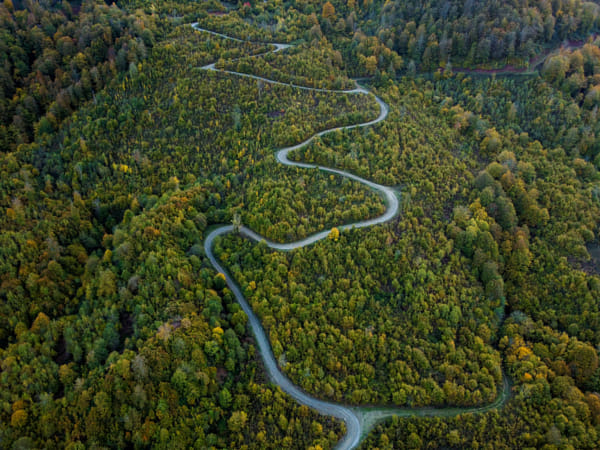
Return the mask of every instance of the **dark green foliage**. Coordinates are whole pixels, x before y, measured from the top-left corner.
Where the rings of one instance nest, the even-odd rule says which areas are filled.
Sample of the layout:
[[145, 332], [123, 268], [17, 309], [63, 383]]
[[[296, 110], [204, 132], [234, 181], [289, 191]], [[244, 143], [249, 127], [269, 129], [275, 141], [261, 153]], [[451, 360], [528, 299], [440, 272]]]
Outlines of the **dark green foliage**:
[[10, 1], [0, 4], [0, 58], [2, 62], [0, 70], [0, 152], [13, 151], [19, 144], [31, 142], [36, 133], [50, 133], [57, 129], [58, 125], [75, 110], [101, 90], [116, 74], [137, 71], [138, 64], [146, 58], [155, 41], [154, 35], [156, 28], [153, 18], [142, 14], [128, 14], [116, 7], [109, 7], [103, 2], [86, 0], [78, 8], [77, 14], [67, 1], [50, 6], [50, 2], [25, 2], [23, 9], [14, 9]]
[[450, 62], [455, 65], [466, 66], [477, 65], [486, 67], [509, 64], [526, 65], [529, 60], [539, 55], [548, 44], [557, 44], [566, 39], [585, 39], [591, 32], [599, 30], [600, 12], [596, 3], [579, 1], [572, 2], [518, 1], [509, 3], [497, 1], [465, 1], [452, 0], [408, 1], [359, 0], [348, 2], [334, 2], [338, 20], [345, 25], [332, 24], [336, 30], [354, 31], [358, 28], [364, 33], [377, 36], [387, 47], [395, 51], [407, 61], [416, 61], [424, 71], [431, 71]]

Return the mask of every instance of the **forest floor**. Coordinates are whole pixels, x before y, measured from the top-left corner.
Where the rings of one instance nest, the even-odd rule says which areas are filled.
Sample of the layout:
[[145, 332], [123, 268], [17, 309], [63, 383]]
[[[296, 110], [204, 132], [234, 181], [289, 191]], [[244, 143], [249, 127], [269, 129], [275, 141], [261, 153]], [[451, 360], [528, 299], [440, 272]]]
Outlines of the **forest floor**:
[[587, 249], [591, 257], [590, 261], [588, 261], [582, 264], [582, 269], [589, 273], [600, 274], [600, 242], [596, 241], [588, 244]]

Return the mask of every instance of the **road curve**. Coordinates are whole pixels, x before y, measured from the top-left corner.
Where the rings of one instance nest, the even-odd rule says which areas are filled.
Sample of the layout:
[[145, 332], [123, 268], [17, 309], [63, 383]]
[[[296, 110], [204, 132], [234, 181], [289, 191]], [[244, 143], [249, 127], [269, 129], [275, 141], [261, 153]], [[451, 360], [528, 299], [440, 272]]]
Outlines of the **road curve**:
[[359, 418], [351, 409], [341, 405], [320, 400], [308, 394], [292, 383], [279, 369], [268, 338], [260, 321], [246, 300], [239, 287], [218, 260], [212, 251], [215, 238], [233, 231], [233, 225], [225, 225], [213, 230], [206, 238], [204, 246], [208, 258], [217, 271], [225, 275], [228, 287], [234, 294], [238, 302], [246, 314], [253, 333], [267, 372], [272, 382], [300, 403], [308, 406], [323, 414], [333, 416], [344, 421], [346, 425], [347, 432], [343, 439], [337, 444], [339, 449], [350, 449], [355, 447], [360, 443], [362, 428]]
[[[266, 333], [259, 319], [250, 306], [236, 282], [223, 266], [213, 252], [215, 238], [235, 231], [233, 225], [220, 225], [208, 234], [204, 243], [205, 252], [210, 262], [217, 271], [224, 274], [227, 285], [246, 314], [270, 380], [300, 403], [310, 407], [322, 414], [333, 416], [344, 421], [346, 426], [346, 434], [337, 445], [338, 449], [354, 449], [376, 423], [393, 416], [451, 416], [463, 413], [476, 413], [485, 412], [503, 405], [509, 397], [510, 385], [505, 376], [502, 391], [497, 400], [490, 405], [470, 408], [438, 408], [351, 407], [321, 400], [307, 393], [291, 382], [279, 369]], [[386, 204], [386, 211], [382, 215], [375, 218], [341, 226], [337, 228], [343, 230], [366, 227], [384, 223], [395, 217], [399, 210], [399, 201], [397, 193], [394, 189], [370, 181], [348, 172], [319, 165], [296, 162], [289, 159], [289, 153], [308, 145], [317, 137], [340, 130], [345, 130], [373, 125], [385, 120], [389, 112], [389, 106], [378, 97], [359, 85], [353, 90], [332, 90], [302, 86], [270, 80], [259, 76], [224, 70], [219, 71], [226, 73], [247, 78], [261, 80], [267, 83], [283, 85], [305, 90], [334, 93], [372, 95], [379, 105], [380, 113], [377, 118], [367, 122], [328, 129], [315, 134], [301, 143], [278, 150], [276, 154], [277, 161], [284, 165], [309, 169], [316, 169], [348, 178], [362, 183], [380, 194]], [[268, 239], [245, 226], [240, 226], [238, 230], [241, 235], [258, 242], [264, 241], [267, 246], [276, 250], [287, 251], [307, 246], [325, 238], [329, 235], [330, 230], [319, 232], [297, 241], [288, 243], [277, 243]], [[198, 27], [198, 23], [193, 23], [194, 29], [239, 42], [248, 42]], [[272, 44], [275, 48], [273, 52], [291, 47], [287, 44]], [[214, 63], [201, 68], [206, 70], [218, 71]]]
[[[201, 69], [220, 72], [239, 76], [266, 82], [267, 83], [271, 84], [287, 86], [302, 90], [306, 90], [318, 92], [337, 93], [359, 93], [366, 94], [368, 91], [359, 86], [351, 90], [335, 90], [297, 85], [269, 79], [255, 75], [221, 69], [216, 68], [216, 63], [212, 63], [201, 67]], [[248, 56], [251, 57], [256, 57], [264, 55], [267, 53], [275, 53], [286, 49], [292, 47], [292, 44], [276, 43], [266, 43], [250, 41], [244, 41], [237, 38], [229, 37], [223, 34], [208, 30], [200, 27], [196, 21], [192, 26], [195, 30], [208, 33], [219, 37], [232, 40], [237, 42], [258, 44], [265, 45], [272, 45], [274, 49]], [[368, 125], [366, 124], [360, 124], [352, 127]], [[235, 61], [240, 58], [236, 58], [229, 61]]]

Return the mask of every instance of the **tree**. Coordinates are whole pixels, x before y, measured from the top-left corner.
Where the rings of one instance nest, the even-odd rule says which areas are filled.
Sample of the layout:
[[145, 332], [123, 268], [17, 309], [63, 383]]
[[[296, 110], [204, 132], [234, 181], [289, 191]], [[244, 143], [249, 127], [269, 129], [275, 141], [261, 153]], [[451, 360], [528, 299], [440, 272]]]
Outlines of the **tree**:
[[599, 363], [597, 351], [591, 345], [581, 342], [576, 342], [569, 351], [568, 356], [569, 366], [574, 377], [578, 383], [584, 383], [589, 377], [593, 375], [598, 367]]
[[27, 418], [28, 416], [26, 411], [22, 409], [18, 409], [13, 412], [13, 413], [11, 417], [11, 426], [16, 428], [20, 428], [24, 427], [27, 422]]
[[238, 233], [242, 224], [241, 219], [241, 215], [240, 213], [236, 211], [233, 216], [232, 222], [233, 226], [233, 231], [236, 233]]
[[233, 432], [237, 432], [241, 431], [244, 427], [247, 421], [247, 413], [243, 411], [234, 411], [228, 421], [228, 428]]
[[336, 241], [339, 239], [340, 233], [338, 228], [334, 227], [333, 227], [330, 232], [328, 236], [330, 240]]
[[369, 75], [374, 75], [377, 68], [377, 60], [375, 56], [371, 55], [365, 59], [365, 68], [366, 70]]
[[322, 17], [325, 19], [333, 18], [335, 15], [335, 9], [333, 5], [330, 1], [328, 1], [323, 5], [322, 12]]

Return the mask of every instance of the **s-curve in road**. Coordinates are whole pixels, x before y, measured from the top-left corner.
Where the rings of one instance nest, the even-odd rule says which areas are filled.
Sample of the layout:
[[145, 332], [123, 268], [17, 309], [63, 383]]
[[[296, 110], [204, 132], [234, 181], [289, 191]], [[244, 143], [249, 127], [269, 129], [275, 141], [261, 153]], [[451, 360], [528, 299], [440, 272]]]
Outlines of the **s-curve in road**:
[[[283, 374], [278, 366], [265, 330], [236, 282], [214, 254], [213, 249], [216, 237], [237, 231], [243, 236], [257, 242], [264, 241], [269, 248], [282, 251], [288, 251], [304, 247], [326, 238], [330, 234], [329, 230], [316, 233], [298, 241], [287, 243], [276, 243], [241, 225], [237, 230], [231, 224], [219, 226], [211, 231], [206, 238], [204, 244], [206, 255], [215, 269], [225, 275], [227, 285], [248, 317], [250, 327], [254, 335], [267, 372], [272, 382], [300, 403], [312, 408], [322, 414], [332, 416], [344, 421], [347, 433], [337, 445], [338, 449], [351, 449], [357, 447], [362, 439], [375, 424], [393, 416], [436, 416], [445, 417], [465, 413], [476, 413], [485, 412], [503, 405], [509, 397], [510, 385], [505, 377], [501, 395], [493, 404], [484, 407], [464, 408], [397, 408], [386, 406], [365, 408], [348, 406], [321, 400], [307, 393], [294, 384]], [[290, 86], [298, 89], [356, 95], [371, 95], [379, 105], [380, 113], [376, 119], [362, 123], [328, 129], [315, 134], [303, 142], [277, 151], [276, 158], [282, 165], [315, 170], [319, 170], [344, 177], [362, 183], [380, 194], [386, 205], [386, 211], [380, 217], [339, 226], [339, 230], [367, 227], [388, 222], [398, 214], [399, 208], [398, 192], [391, 188], [375, 183], [348, 172], [324, 166], [293, 161], [289, 159], [289, 153], [308, 145], [316, 138], [332, 132], [374, 125], [385, 120], [389, 112], [389, 106], [379, 98], [360, 85], [351, 90], [332, 90], [302, 86], [270, 80], [259, 76], [231, 71], [220, 70], [224, 73], [263, 81], [267, 83]], [[239, 42], [248, 42], [200, 28], [196, 23], [192, 25], [196, 30]], [[287, 44], [271, 44], [273, 48], [272, 52], [283, 51], [291, 46]], [[202, 67], [206, 70], [219, 71], [213, 63]]]

